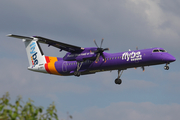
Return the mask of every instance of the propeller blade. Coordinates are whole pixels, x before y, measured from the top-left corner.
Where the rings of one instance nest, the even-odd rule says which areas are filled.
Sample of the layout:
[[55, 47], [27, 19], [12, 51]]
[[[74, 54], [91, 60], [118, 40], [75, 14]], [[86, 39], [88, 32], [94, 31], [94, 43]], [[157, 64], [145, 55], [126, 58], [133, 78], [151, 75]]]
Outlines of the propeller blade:
[[102, 58], [103, 56], [104, 62], [106, 62], [106, 59], [103, 53], [101, 54]]
[[104, 38], [102, 38], [100, 46], [101, 49], [102, 45]]
[[108, 48], [106, 48], [102, 50], [104, 50], [105, 51], [110, 49]]
[[110, 49], [108, 48], [103, 49], [102, 46], [104, 39], [103, 37], [101, 41], [100, 47], [98, 46], [94, 38], [94, 40], [93, 40], [95, 44], [97, 47], [97, 49], [93, 51], [90, 50], [90, 52], [94, 52], [96, 55], [95, 63], [98, 63], [99, 59], [99, 58], [101, 55], [104, 60], [105, 63], [106, 61], [106, 59], [103, 53], [105, 51]]
[[100, 53], [98, 53], [96, 58], [95, 63], [98, 63], [100, 55]]
[[95, 45], [99, 48], [94, 38], [93, 42], [94, 40]]

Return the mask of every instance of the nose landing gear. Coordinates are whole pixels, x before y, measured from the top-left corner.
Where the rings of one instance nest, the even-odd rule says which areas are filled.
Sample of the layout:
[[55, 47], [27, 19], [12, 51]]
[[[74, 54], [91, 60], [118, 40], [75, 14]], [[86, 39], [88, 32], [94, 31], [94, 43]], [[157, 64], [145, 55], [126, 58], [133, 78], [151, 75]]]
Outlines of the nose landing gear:
[[164, 67], [165, 70], [169, 70], [169, 67], [167, 63]]

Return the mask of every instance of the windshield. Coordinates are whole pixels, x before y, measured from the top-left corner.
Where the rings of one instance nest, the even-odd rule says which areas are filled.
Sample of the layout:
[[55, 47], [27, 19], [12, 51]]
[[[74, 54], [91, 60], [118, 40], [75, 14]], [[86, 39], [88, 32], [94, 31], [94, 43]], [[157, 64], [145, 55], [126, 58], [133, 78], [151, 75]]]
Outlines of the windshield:
[[153, 52], [168, 52], [166, 50], [160, 49], [161, 50], [157, 49], [154, 49]]
[[160, 50], [157, 49], [153, 50], [153, 52], [160, 52], [158, 51]]

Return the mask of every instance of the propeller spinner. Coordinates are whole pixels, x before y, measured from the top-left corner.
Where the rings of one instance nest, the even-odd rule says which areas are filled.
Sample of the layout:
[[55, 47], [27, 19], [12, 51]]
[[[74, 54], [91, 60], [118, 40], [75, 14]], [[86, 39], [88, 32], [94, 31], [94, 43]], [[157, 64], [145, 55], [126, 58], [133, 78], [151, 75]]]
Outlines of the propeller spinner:
[[109, 48], [102, 48], [102, 46], [104, 38], [102, 38], [101, 42], [100, 47], [98, 46], [94, 38], [94, 40], [93, 40], [96, 46], [97, 46], [97, 50], [93, 51], [90, 51], [96, 53], [97, 54], [96, 57], [95, 63], [98, 63], [100, 55], [101, 56], [102, 56], [104, 60], [105, 63], [106, 61], [105, 57], [103, 53], [103, 52], [109, 50]]

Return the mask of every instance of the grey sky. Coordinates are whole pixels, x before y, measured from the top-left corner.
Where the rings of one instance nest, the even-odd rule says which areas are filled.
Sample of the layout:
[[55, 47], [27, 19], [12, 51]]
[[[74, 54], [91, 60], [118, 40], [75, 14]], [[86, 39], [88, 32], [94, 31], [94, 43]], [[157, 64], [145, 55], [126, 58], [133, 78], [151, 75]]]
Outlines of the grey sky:
[[[89, 1], [79, 0], [2, 0], [0, 3], [0, 37], [1, 41], [0, 48], [0, 60], [1, 64], [0, 73], [1, 73], [0, 80], [0, 96], [8, 90], [14, 100], [17, 95], [21, 95], [26, 99], [30, 97], [39, 105], [46, 106], [53, 101], [57, 104], [58, 110], [61, 118], [66, 118], [65, 114], [68, 110], [72, 114], [75, 120], [82, 119], [101, 119], [105, 120], [114, 119], [136, 119], [140, 120], [145, 118], [150, 119], [176, 119], [180, 117], [177, 112], [180, 108], [180, 91], [179, 87], [180, 83], [179, 79], [180, 69], [179, 71], [180, 31], [180, 10], [179, 6], [180, 2], [177, 0], [114, 0], [93, 0]], [[104, 40], [103, 47], [109, 47], [111, 52], [121, 52], [130, 49], [135, 49], [137, 45], [140, 49], [152, 47], [161, 47], [165, 49], [170, 53], [176, 57], [177, 61], [171, 64], [169, 72], [163, 70], [164, 65], [150, 67], [146, 67], [145, 73], [139, 68], [136, 70], [132, 69], [125, 71], [122, 76], [123, 83], [119, 86], [114, 84], [114, 80], [117, 76], [117, 71], [100, 73], [93, 75], [81, 76], [80, 78], [74, 77], [64, 77], [31, 72], [27, 70], [28, 64], [27, 58], [23, 43], [19, 40], [5, 37], [9, 33], [29, 36], [38, 35], [82, 47], [94, 47], [93, 38], [99, 43], [102, 37]], [[42, 45], [45, 55], [63, 57], [65, 52], [60, 53], [58, 49]], [[119, 117], [120, 112], [124, 115]]]

